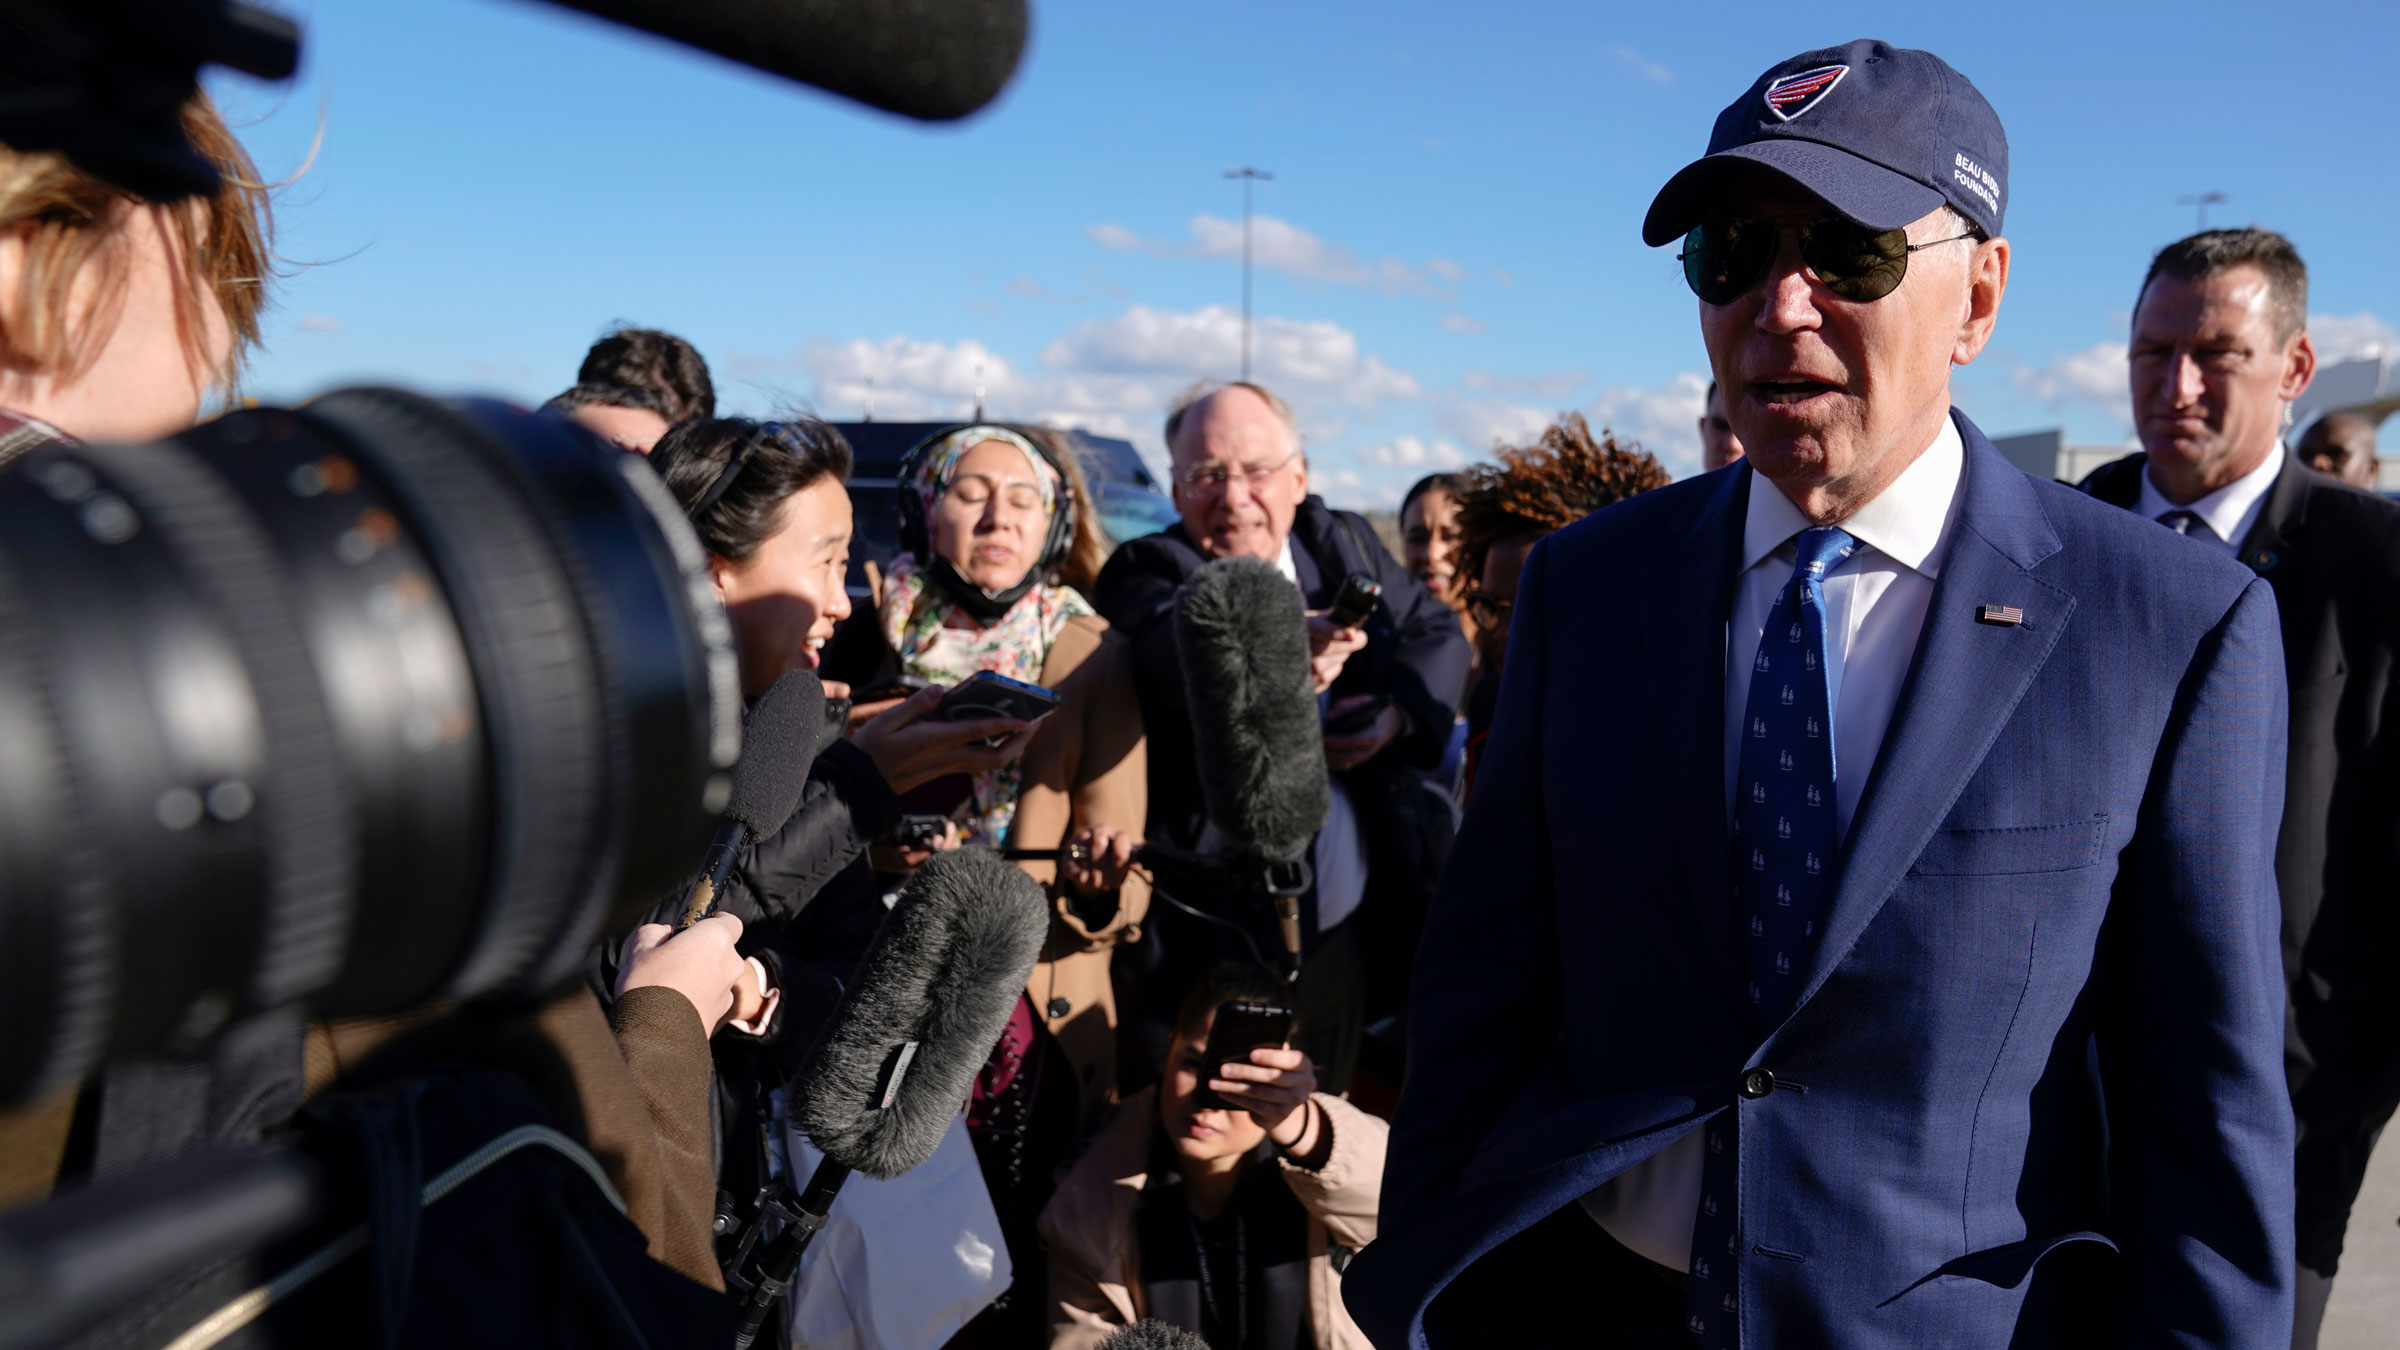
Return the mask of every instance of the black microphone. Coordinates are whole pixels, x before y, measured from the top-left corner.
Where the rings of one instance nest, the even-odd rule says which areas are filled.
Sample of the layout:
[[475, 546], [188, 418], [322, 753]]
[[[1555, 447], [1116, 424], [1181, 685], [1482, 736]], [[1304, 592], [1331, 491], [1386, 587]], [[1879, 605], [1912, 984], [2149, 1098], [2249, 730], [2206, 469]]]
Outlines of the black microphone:
[[888, 1181], [929, 1159], [968, 1098], [976, 1075], [1003, 1034], [1045, 940], [1050, 912], [1037, 882], [989, 850], [965, 848], [936, 855], [907, 880], [797, 1084], [795, 1119], [824, 1156], [797, 1202], [794, 1220], [765, 1248], [753, 1274], [738, 1271], [736, 1283], [747, 1286], [735, 1345], [746, 1349], [790, 1283], [807, 1244], [824, 1224], [837, 1193], [852, 1171]]
[[1101, 1343], [1100, 1350], [1209, 1350], [1208, 1343], [1198, 1335], [1168, 1323], [1154, 1319], [1144, 1319], [1114, 1333]]
[[1206, 814], [1234, 850], [1270, 864], [1268, 892], [1273, 899], [1293, 971], [1297, 969], [1301, 944], [1298, 898], [1310, 882], [1306, 853], [1330, 810], [1330, 787], [1301, 594], [1272, 564], [1246, 555], [1207, 563], [1185, 583], [1178, 597], [1173, 627], [1192, 725], [1195, 767]]
[[713, 910], [737, 855], [753, 841], [778, 832], [797, 809], [827, 730], [824, 689], [816, 674], [803, 670], [786, 673], [761, 697], [744, 722], [741, 754], [732, 776], [731, 794], [722, 822], [703, 858], [702, 873], [689, 895], [679, 929], [689, 928]]
[[971, 114], [995, 99], [1014, 73], [1027, 41], [1029, 17], [1025, 0], [555, 0], [561, 4], [827, 90], [879, 109], [923, 120], [952, 120]]

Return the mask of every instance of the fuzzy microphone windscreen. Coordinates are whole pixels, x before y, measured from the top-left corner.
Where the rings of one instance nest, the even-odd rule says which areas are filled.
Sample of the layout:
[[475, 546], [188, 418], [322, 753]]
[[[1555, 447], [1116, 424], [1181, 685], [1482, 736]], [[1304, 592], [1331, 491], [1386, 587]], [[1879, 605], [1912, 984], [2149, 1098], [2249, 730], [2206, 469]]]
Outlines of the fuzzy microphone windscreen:
[[1196, 1334], [1157, 1319], [1144, 1319], [1114, 1333], [1101, 1343], [1100, 1350], [1209, 1350], [1208, 1342]]
[[[1049, 909], [1040, 887], [1025, 871], [985, 849], [963, 848], [935, 855], [906, 882], [800, 1079], [799, 1122], [809, 1138], [827, 1157], [880, 1180], [903, 1174], [929, 1157], [968, 1098], [974, 1077], [998, 1044], [1047, 935]], [[916, 1045], [889, 1107], [881, 1106], [889, 1069], [911, 1041]]]
[[813, 672], [798, 670], [786, 673], [761, 697], [744, 722], [741, 757], [733, 773], [731, 798], [724, 815], [743, 824], [753, 838], [765, 838], [779, 831], [797, 808], [826, 732], [825, 691]]
[[1299, 856], [1322, 827], [1331, 804], [1302, 598], [1296, 586], [1269, 563], [1246, 555], [1209, 562], [1186, 582], [1178, 598], [1174, 630], [1191, 718], [1200, 791], [1209, 817], [1237, 849], [1272, 859]]

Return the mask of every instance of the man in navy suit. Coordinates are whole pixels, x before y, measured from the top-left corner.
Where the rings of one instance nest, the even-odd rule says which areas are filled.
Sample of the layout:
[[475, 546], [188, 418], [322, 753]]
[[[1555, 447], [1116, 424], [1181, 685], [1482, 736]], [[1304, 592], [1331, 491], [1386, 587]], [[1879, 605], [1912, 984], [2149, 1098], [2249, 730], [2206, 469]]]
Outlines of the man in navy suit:
[[1499, 712], [1472, 807], [1424, 938], [1409, 1011], [1411, 1058], [1386, 1170], [1380, 1237], [1348, 1267], [1345, 1301], [1378, 1345], [1980, 1346], [2289, 1344], [2292, 1186], [2273, 858], [2283, 776], [2284, 676], [2271, 591], [2230, 557], [2010, 467], [1949, 400], [1949, 374], [1989, 341], [2008, 278], [2006, 137], [1986, 100], [1938, 57], [1863, 40], [1777, 64], [1718, 118], [1707, 154], [1665, 185], [1644, 223], [1653, 246], [1678, 238], [1714, 371], [1747, 460], [1612, 507], [1545, 540], [1521, 580]]

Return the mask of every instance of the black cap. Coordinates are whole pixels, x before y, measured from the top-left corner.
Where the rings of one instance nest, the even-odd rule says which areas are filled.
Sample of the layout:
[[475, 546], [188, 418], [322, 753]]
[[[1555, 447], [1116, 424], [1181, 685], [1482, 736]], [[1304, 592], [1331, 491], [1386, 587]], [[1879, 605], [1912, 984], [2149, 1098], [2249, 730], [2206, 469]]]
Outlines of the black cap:
[[1947, 203], [1991, 237], [2000, 235], [2007, 194], [2007, 141], [1997, 114], [1969, 81], [1934, 54], [1861, 39], [1842, 46], [1803, 53], [1773, 66], [1717, 118], [1705, 157], [1683, 168], [1661, 189], [1644, 220], [1644, 242], [1656, 247], [1676, 239], [1714, 211], [1719, 180], [1733, 160], [1763, 165], [1813, 193], [1850, 220], [1880, 230], [1905, 226]]

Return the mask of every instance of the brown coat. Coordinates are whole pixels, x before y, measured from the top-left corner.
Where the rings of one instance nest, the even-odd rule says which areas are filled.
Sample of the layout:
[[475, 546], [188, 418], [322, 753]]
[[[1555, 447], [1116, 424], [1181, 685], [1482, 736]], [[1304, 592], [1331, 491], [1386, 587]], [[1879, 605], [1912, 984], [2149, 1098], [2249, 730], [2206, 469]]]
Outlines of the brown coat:
[[[1139, 838], [1147, 811], [1147, 757], [1139, 706], [1132, 686], [1129, 649], [1096, 616], [1068, 619], [1047, 655], [1040, 682], [1062, 695], [1060, 709], [1042, 723], [1025, 751], [1020, 799], [1007, 842], [1017, 848], [1054, 848], [1085, 825], [1107, 825]], [[1136, 941], [1149, 904], [1149, 883], [1137, 874], [1126, 880], [1115, 915], [1095, 930], [1072, 913], [1052, 862], [1021, 863], [1051, 894], [1053, 910], [1049, 939], [1028, 983], [1028, 995], [1078, 1074], [1087, 1119], [1114, 1100], [1116, 1011], [1109, 971], [1111, 953], [1118, 943]]]
[[[1051, 1350], [1095, 1350], [1111, 1333], [1146, 1316], [1134, 1222], [1135, 1205], [1146, 1183], [1151, 1140], [1159, 1126], [1156, 1089], [1146, 1089], [1125, 1101], [1057, 1191], [1039, 1222], [1049, 1253]], [[1388, 1125], [1339, 1098], [1316, 1094], [1332, 1143], [1323, 1169], [1312, 1171], [1279, 1160], [1282, 1177], [1309, 1216], [1308, 1326], [1318, 1350], [1373, 1350], [1344, 1307], [1328, 1248], [1335, 1242], [1356, 1251], [1374, 1239]]]

